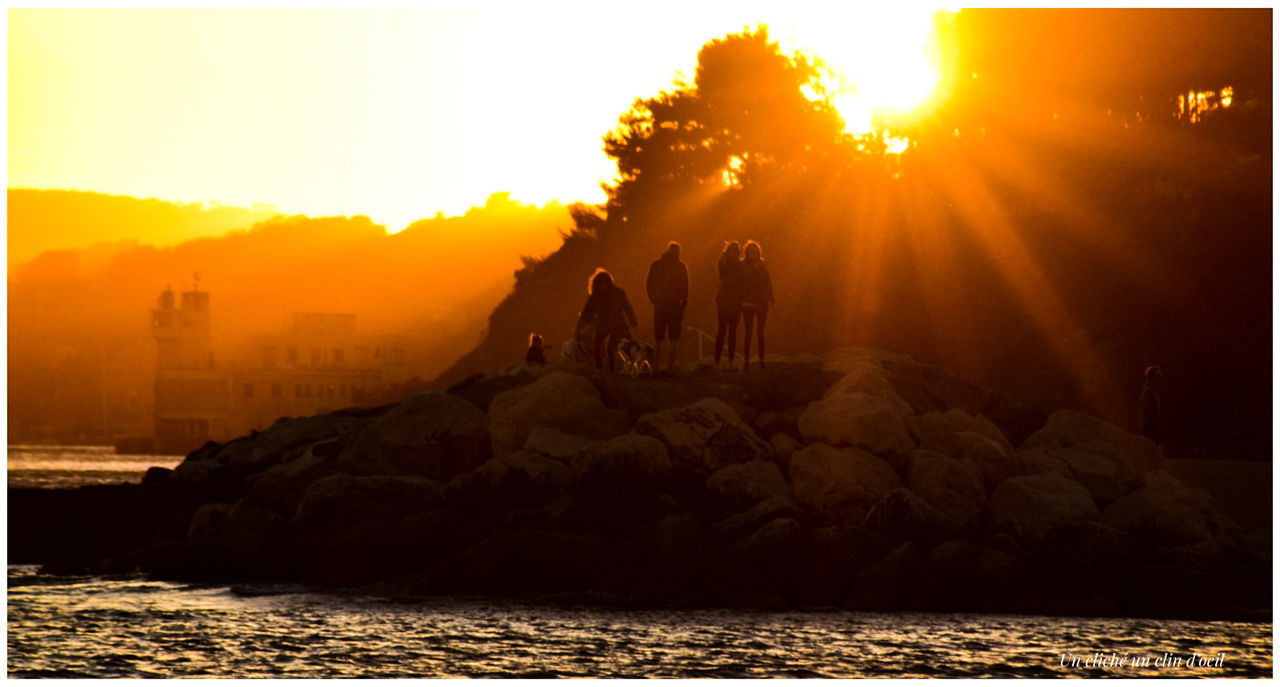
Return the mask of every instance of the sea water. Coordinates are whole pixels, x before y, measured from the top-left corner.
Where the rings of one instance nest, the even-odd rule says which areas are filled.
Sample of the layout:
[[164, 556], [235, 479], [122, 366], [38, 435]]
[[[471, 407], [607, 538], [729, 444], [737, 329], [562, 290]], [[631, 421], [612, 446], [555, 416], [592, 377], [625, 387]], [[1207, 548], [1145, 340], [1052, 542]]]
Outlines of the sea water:
[[[490, 599], [438, 599], [408, 603], [379, 597], [321, 595], [299, 587], [230, 587], [151, 581], [139, 576], [49, 577], [26, 565], [8, 567], [7, 624], [8, 676], [13, 677], [669, 677], [1253, 677], [1272, 676], [1272, 623], [1137, 619], [1109, 619], [971, 614], [859, 613], [830, 609], [778, 612], [723, 610], [645, 610], [539, 604]], [[150, 465], [174, 466], [181, 457], [117, 456], [102, 448], [9, 447], [9, 486], [61, 486], [138, 480]]]

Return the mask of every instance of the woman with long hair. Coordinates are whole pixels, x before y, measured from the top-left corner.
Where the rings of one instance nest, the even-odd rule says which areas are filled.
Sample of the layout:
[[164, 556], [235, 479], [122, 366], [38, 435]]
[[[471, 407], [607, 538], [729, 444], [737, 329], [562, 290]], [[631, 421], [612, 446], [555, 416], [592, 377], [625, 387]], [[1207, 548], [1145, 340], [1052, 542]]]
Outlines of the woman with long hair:
[[618, 342], [629, 335], [629, 326], [636, 326], [637, 319], [624, 290], [614, 284], [611, 274], [603, 268], [597, 268], [588, 281], [588, 298], [582, 309], [574, 333], [575, 338], [579, 336], [584, 325], [594, 323], [593, 358], [597, 369], [602, 369], [602, 357], [608, 364], [607, 370], [613, 371]]
[[738, 241], [728, 241], [725, 246], [717, 262], [717, 269], [719, 280], [716, 296], [717, 312], [717, 330], [715, 339], [714, 354], [715, 366], [719, 366], [726, 331], [728, 335], [727, 343], [729, 364], [732, 368], [735, 352], [735, 342], [738, 323], [742, 313], [742, 270], [741, 249]]
[[767, 315], [774, 298], [770, 275], [765, 262], [762, 258], [760, 245], [754, 239], [745, 243], [742, 267], [742, 314], [744, 329], [744, 371], [748, 369], [749, 365], [753, 328], [758, 320], [758, 351], [760, 367], [764, 368], [765, 344], [765, 336], [764, 332]]

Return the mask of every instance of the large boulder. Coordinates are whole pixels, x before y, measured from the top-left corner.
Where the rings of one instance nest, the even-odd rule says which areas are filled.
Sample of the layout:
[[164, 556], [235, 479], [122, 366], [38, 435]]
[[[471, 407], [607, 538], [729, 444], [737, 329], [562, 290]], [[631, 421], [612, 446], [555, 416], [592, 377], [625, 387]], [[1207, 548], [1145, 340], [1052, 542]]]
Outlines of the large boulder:
[[360, 476], [339, 474], [320, 479], [310, 486], [305, 493], [294, 521], [306, 532], [328, 537], [362, 522], [393, 520], [430, 509], [440, 502], [441, 486], [439, 482], [418, 476], [390, 476], [382, 475]]
[[666, 517], [655, 524], [653, 553], [647, 564], [636, 571], [633, 587], [640, 601], [695, 606], [722, 606], [783, 607], [783, 601], [763, 573], [747, 563], [733, 547], [709, 536], [691, 514], [685, 513]]
[[672, 462], [669, 458], [667, 447], [661, 442], [650, 436], [633, 433], [596, 443], [575, 455], [570, 463], [579, 476], [579, 485], [581, 490], [593, 490], [624, 487], [628, 488], [657, 486], [662, 484], [672, 470]]
[[579, 435], [564, 432], [548, 427], [538, 426], [529, 430], [523, 449], [554, 459], [566, 464], [570, 463], [573, 458], [593, 443], [593, 440]]
[[411, 590], [416, 594], [513, 594], [605, 591], [609, 573], [615, 565], [614, 544], [602, 537], [571, 533], [534, 530], [496, 530], [488, 537], [433, 568], [421, 587]]
[[[277, 420], [267, 429], [258, 433], [250, 440], [244, 441], [251, 450], [234, 452], [229, 456], [228, 465], [239, 471], [248, 473], [256, 472], [301, 456], [306, 447], [327, 439], [352, 435], [372, 421], [369, 417], [331, 413], [306, 417], [284, 417]], [[236, 441], [226, 447], [232, 449]]]
[[1132, 434], [1110, 423], [1084, 413], [1068, 410], [1060, 410], [1053, 413], [1043, 427], [1027, 438], [1020, 448], [1042, 448], [1052, 452], [1081, 445], [1090, 445], [1094, 442], [1101, 442], [1115, 447], [1124, 460], [1117, 463], [1118, 478], [1124, 484], [1132, 484], [1139, 474], [1160, 468], [1164, 462], [1158, 448], [1150, 439]]
[[503, 458], [493, 458], [474, 471], [456, 476], [443, 489], [446, 503], [453, 507], [490, 515], [497, 515], [514, 509], [531, 508], [542, 505], [572, 490], [576, 480], [573, 470], [562, 462], [531, 451], [522, 450]]
[[502, 458], [520, 449], [525, 443], [532, 428], [541, 426], [595, 438], [605, 438], [625, 433], [628, 429], [624, 412], [607, 410], [590, 381], [580, 376], [560, 371], [552, 371], [544, 374], [531, 384], [499, 393], [490, 402], [488, 413], [493, 456]]
[[882, 399], [898, 414], [905, 418], [913, 413], [911, 406], [899, 396], [878, 360], [855, 353], [840, 357], [838, 353], [827, 358], [824, 368], [842, 375], [823, 395], [824, 399], [847, 394], [866, 394]]
[[439, 480], [447, 479], [454, 474], [470, 470], [483, 463], [490, 455], [487, 417], [476, 406], [458, 396], [436, 391], [429, 391], [409, 396], [360, 431], [343, 451], [344, 459], [369, 466], [370, 471], [392, 474], [412, 474]]
[[749, 508], [729, 516], [713, 524], [708, 530], [711, 535], [726, 541], [737, 541], [749, 535], [767, 523], [779, 518], [799, 519], [800, 515], [798, 509], [791, 499], [776, 495], [760, 501]]
[[960, 460], [933, 451], [915, 450], [909, 458], [906, 480], [909, 489], [931, 505], [946, 513], [963, 526], [976, 523], [986, 503], [986, 495], [983, 476], [978, 468], [971, 462]]
[[[330, 537], [317, 537], [295, 542], [303, 568], [303, 583], [330, 586], [364, 585], [403, 574], [416, 577], [434, 565], [476, 542], [481, 533], [480, 528], [462, 515], [439, 508], [433, 508], [393, 520], [368, 520], [356, 523]], [[388, 593], [402, 593], [404, 588], [393, 585], [382, 590]]]
[[987, 517], [994, 528], [1008, 532], [1021, 539], [1038, 540], [1057, 526], [1095, 518], [1099, 512], [1087, 490], [1076, 482], [1054, 471], [1039, 474], [1011, 477], [1000, 484], [987, 502]]
[[774, 461], [757, 460], [727, 466], [710, 475], [707, 480], [707, 490], [708, 502], [720, 513], [736, 513], [750, 508], [761, 501], [774, 496], [789, 498], [791, 489]]
[[944, 431], [926, 435], [921, 443], [921, 448], [940, 453], [970, 464], [982, 475], [986, 492], [990, 493], [1002, 482], [1013, 474], [1011, 456], [1007, 442], [1002, 443], [979, 431]]
[[923, 543], [936, 543], [960, 535], [958, 523], [949, 515], [931, 505], [909, 490], [901, 488], [892, 491], [871, 506], [862, 522], [863, 528], [878, 533], [892, 541], [915, 541]]
[[787, 588], [793, 586], [788, 583], [803, 571], [795, 564], [804, 556], [805, 544], [803, 528], [795, 518], [779, 517], [769, 522], [733, 546], [735, 550], [744, 560], [753, 565], [778, 587]]
[[1128, 462], [1124, 455], [1112, 444], [1096, 440], [1078, 444], [1053, 451], [1052, 454], [1066, 465], [1072, 478], [1084, 486], [1096, 501], [1109, 502], [1117, 500], [1127, 491], [1126, 487], [1135, 477], [1130, 470]]
[[1049, 472], [1055, 472], [1067, 477], [1072, 477], [1071, 470], [1061, 458], [1048, 450], [1041, 448], [1020, 448], [1010, 456], [1010, 465], [1013, 475], [1031, 475]]
[[852, 524], [859, 522], [871, 505], [893, 490], [902, 486], [899, 476], [887, 462], [859, 448], [838, 448], [823, 444], [815, 444], [793, 454], [790, 464], [791, 483], [798, 501], [812, 511], [831, 521]]
[[863, 569], [856, 574], [844, 602], [845, 607], [855, 610], [876, 611], [898, 610], [902, 607], [904, 590], [912, 579], [924, 552], [918, 543], [907, 541], [877, 562]]
[[1164, 471], [1153, 471], [1143, 475], [1139, 488], [1108, 506], [1102, 515], [1101, 521], [1151, 544], [1167, 547], [1175, 547], [1194, 544], [1220, 534], [1238, 534], [1240, 527], [1217, 511], [1212, 499], [1204, 490], [1191, 488]]
[[905, 592], [904, 607], [919, 609], [961, 611], [1016, 610], [1018, 594], [1014, 593], [1022, 581], [1023, 567], [1016, 557], [1009, 553], [960, 540], [953, 540], [938, 545], [923, 558], [917, 567], [913, 582]]
[[685, 473], [708, 474], [731, 464], [772, 459], [772, 447], [764, 441], [725, 403], [718, 399], [703, 399], [691, 405], [642, 415], [636, 422], [635, 431], [640, 434], [654, 437], [667, 447], [673, 466]]
[[354, 465], [336, 458], [331, 452], [338, 440], [334, 439], [311, 446], [303, 456], [293, 461], [275, 466], [251, 477], [248, 488], [243, 500], [247, 503], [272, 509], [289, 519], [295, 515], [307, 491], [315, 482], [335, 474], [349, 474], [355, 471]]
[[1013, 447], [1002, 431], [993, 423], [981, 415], [974, 415], [956, 407], [942, 412], [930, 412], [906, 418], [906, 423], [908, 430], [917, 442], [922, 442], [931, 435], [947, 433], [974, 432], [986, 437], [999, 445], [1005, 454], [1012, 452]]
[[855, 446], [895, 462], [903, 458], [915, 447], [900, 413], [890, 402], [881, 397], [863, 393], [849, 392], [829, 396], [809, 404], [796, 421], [803, 440], [808, 444], [823, 443], [835, 446]]

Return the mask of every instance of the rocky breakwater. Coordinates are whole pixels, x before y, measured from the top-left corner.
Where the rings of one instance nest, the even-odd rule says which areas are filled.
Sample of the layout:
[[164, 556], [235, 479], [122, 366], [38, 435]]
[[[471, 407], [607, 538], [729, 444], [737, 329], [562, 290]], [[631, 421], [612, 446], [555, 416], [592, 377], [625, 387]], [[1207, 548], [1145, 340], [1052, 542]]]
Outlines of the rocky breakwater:
[[510, 368], [440, 391], [416, 394], [395, 405], [280, 420], [262, 433], [198, 449], [174, 470], [153, 469], [142, 483], [11, 499], [11, 561], [38, 560], [54, 570], [135, 571], [175, 580], [285, 582], [406, 597], [441, 595], [537, 595], [622, 603], [772, 607], [835, 606], [858, 609], [1241, 617], [1270, 616], [1270, 551], [1219, 512], [1207, 493], [1169, 476], [1153, 443], [1073, 410], [1042, 414], [900, 355], [846, 348], [829, 354], [771, 358], [767, 370], [744, 373], [690, 367], [674, 379], [593, 378], [589, 369], [567, 365]]

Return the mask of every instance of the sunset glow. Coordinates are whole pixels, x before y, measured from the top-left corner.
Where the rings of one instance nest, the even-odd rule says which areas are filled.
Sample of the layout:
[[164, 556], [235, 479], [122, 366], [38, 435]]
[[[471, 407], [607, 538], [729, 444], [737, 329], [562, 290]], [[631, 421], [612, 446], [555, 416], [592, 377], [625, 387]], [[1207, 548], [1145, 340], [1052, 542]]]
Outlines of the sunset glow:
[[210, 201], [232, 205], [268, 204], [285, 213], [367, 215], [394, 231], [435, 213], [460, 214], [500, 190], [525, 203], [604, 201], [600, 185], [615, 178], [615, 167], [601, 152], [601, 139], [636, 97], [653, 94], [692, 74], [698, 48], [707, 40], [763, 24], [785, 51], [816, 55], [835, 72], [828, 89], [853, 133], [869, 132], [876, 112], [907, 109], [930, 97], [938, 78], [930, 36], [932, 10], [919, 6], [856, 9], [800, 3], [773, 7], [690, 7], [676, 23], [659, 14], [559, 7], [539, 11], [489, 7], [367, 11], [313, 10], [15, 10], [9, 11], [9, 183], [10, 187], [78, 189], [179, 201]]

